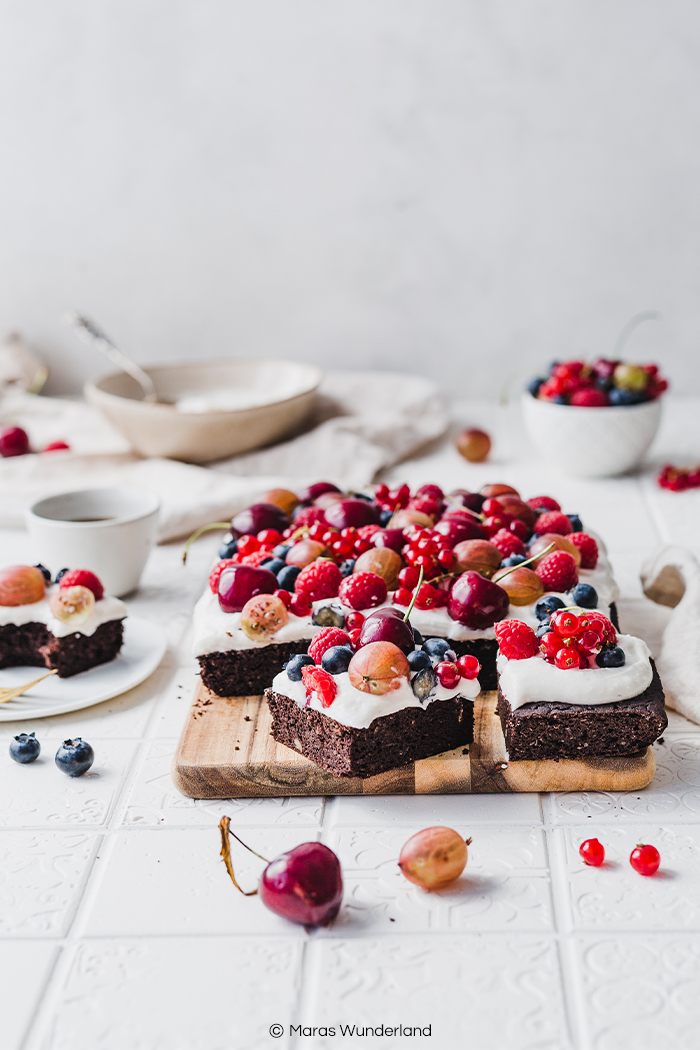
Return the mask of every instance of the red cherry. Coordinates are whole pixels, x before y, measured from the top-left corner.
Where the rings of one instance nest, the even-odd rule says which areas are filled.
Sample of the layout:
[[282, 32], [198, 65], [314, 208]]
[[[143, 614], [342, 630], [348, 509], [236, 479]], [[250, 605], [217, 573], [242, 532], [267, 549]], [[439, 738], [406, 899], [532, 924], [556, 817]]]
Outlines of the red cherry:
[[346, 630], [353, 630], [362, 627], [365, 620], [364, 614], [354, 611], [346, 614], [345, 625]]
[[508, 530], [520, 539], [520, 540], [525, 541], [528, 536], [530, 531], [525, 523], [521, 520], [516, 518], [508, 524]]
[[484, 516], [499, 515], [503, 511], [503, 507], [496, 498], [487, 498], [484, 502], [481, 509]]
[[468, 680], [473, 680], [477, 678], [481, 669], [481, 665], [476, 657], [467, 654], [458, 658], [457, 662], [457, 666], [462, 677]]
[[660, 855], [658, 850], [652, 845], [638, 844], [632, 852], [630, 856], [630, 864], [640, 875], [647, 876], [654, 875], [658, 869], [660, 864]]
[[597, 867], [603, 864], [605, 857], [605, 850], [599, 840], [594, 838], [586, 840], [579, 846], [579, 853], [584, 862], [588, 865]]
[[372, 545], [368, 540], [362, 538], [358, 538], [353, 545], [353, 549], [354, 553], [358, 556], [363, 553], [371, 549]]

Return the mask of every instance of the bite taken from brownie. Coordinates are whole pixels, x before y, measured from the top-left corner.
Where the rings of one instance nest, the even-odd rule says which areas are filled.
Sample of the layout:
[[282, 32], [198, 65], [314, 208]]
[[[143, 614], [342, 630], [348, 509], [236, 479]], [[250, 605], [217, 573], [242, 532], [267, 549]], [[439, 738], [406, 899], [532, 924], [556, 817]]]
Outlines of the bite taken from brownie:
[[611, 621], [599, 613], [580, 609], [556, 610], [539, 638], [521, 621], [504, 621], [496, 626], [499, 643], [498, 668], [498, 708], [509, 761], [629, 756], [644, 750], [660, 736], [667, 725], [662, 684], [645, 643], [634, 636], [618, 635]]
[[[310, 645], [308, 654], [293, 657], [264, 694], [272, 716], [272, 736], [335, 775], [365, 778], [471, 743], [474, 729], [473, 702], [480, 689], [478, 680], [479, 664], [472, 656], [458, 658], [444, 639], [429, 639], [416, 647], [411, 626], [392, 610], [382, 610], [368, 617], [365, 637], [354, 651], [340, 629], [324, 628]], [[384, 632], [396, 640], [370, 640]]]

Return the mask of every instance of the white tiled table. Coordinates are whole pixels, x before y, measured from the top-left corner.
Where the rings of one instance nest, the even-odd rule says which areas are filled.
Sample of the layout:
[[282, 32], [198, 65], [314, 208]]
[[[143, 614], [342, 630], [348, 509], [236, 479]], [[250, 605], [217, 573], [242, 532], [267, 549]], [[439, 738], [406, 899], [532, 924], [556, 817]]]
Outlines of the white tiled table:
[[[263, 1050], [268, 1047], [430, 1047], [434, 1050], [697, 1048], [700, 1043], [700, 729], [673, 714], [663, 743], [656, 747], [658, 771], [652, 787], [634, 794], [580, 793], [560, 795], [237, 800], [199, 803], [179, 796], [169, 778], [170, 759], [196, 682], [187, 644], [189, 616], [217, 541], [211, 537], [196, 544], [187, 570], [181, 569], [179, 544], [157, 549], [132, 610], [166, 625], [171, 646], [163, 666], [141, 688], [92, 709], [27, 725], [0, 724], [0, 1048], [88, 1050]], [[625, 480], [577, 481], [554, 475], [522, 455], [517, 426], [481, 406], [461, 406], [464, 421], [486, 423], [501, 436], [489, 466], [467, 467], [447, 445], [392, 471], [388, 480], [476, 486], [507, 479], [528, 496], [549, 492], [605, 536], [624, 597], [619, 611], [625, 629], [642, 634], [655, 650], [668, 613], [643, 600], [637, 578], [640, 562], [661, 539], [699, 546], [700, 494], [668, 495], [656, 489], [649, 473]], [[225, 813], [258, 851], [270, 856], [309, 838], [321, 838], [338, 852], [346, 875], [345, 904], [334, 928], [309, 935], [235, 892], [219, 859], [218, 819]], [[428, 896], [405, 882], [395, 865], [399, 848], [410, 833], [443, 822], [474, 838], [466, 877], [449, 890]], [[432, 1026], [432, 1038], [354, 1038], [289, 1035], [289, 1027], [400, 1024]], [[669, 412], [658, 447], [669, 454], [700, 453], [698, 402], [684, 402]], [[60, 739], [81, 734], [97, 753], [93, 771], [76, 781], [59, 775], [52, 758]], [[34, 728], [43, 745], [41, 761], [25, 768], [10, 762], [6, 749], [11, 734]], [[662, 870], [654, 879], [639, 878], [627, 864], [630, 849], [639, 840], [654, 842], [662, 853]], [[610, 863], [600, 870], [584, 867], [576, 853], [581, 839], [595, 835], [604, 842]], [[3, 563], [31, 558], [25, 534], [3, 533]], [[239, 856], [241, 879], [257, 872], [249, 856]], [[268, 1035], [274, 1022], [286, 1028], [280, 1040]]]

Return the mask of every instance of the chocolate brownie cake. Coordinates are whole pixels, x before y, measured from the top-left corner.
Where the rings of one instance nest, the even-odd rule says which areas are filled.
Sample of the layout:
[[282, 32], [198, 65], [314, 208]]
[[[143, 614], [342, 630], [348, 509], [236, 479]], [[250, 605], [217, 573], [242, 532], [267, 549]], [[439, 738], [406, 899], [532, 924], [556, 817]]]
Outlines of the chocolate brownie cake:
[[105, 594], [101, 583], [94, 574], [86, 570], [75, 570], [63, 574], [58, 583], [47, 586], [47, 572], [32, 566], [13, 566], [0, 570], [0, 668], [15, 666], [37, 666], [56, 670], [59, 677], [66, 678], [112, 660], [118, 655], [123, 642], [123, 623], [127, 610], [121, 600]]
[[505, 621], [498, 626], [500, 649], [498, 660], [498, 708], [509, 760], [581, 759], [586, 757], [627, 756], [643, 750], [662, 734], [667, 724], [662, 685], [646, 644], [633, 636], [617, 634], [610, 621], [580, 609], [557, 612], [539, 640], [528, 635], [526, 625]]
[[[354, 630], [371, 609], [393, 606], [410, 615], [410, 622], [422, 636], [446, 638], [457, 655], [473, 655], [480, 661], [482, 687], [493, 690], [497, 687], [495, 623], [506, 617], [519, 618], [534, 628], [539, 624], [539, 601], [555, 598], [561, 608], [576, 603], [616, 618], [617, 589], [602, 541], [584, 527], [577, 514], [563, 514], [557, 501], [542, 495], [524, 502], [510, 485], [489, 485], [477, 494], [458, 489], [447, 495], [436, 485], [425, 485], [412, 494], [406, 485], [392, 491], [381, 485], [364, 496], [342, 494], [332, 483], [320, 482], [299, 493], [277, 489], [235, 517], [210, 576], [209, 586], [194, 610], [194, 651], [206, 686], [219, 695], [247, 695], [268, 686], [276, 673], [321, 627], [329, 624]], [[246, 621], [246, 604], [260, 594], [274, 595], [264, 627]]]
[[[367, 642], [353, 652], [338, 629], [328, 628], [318, 634], [307, 655], [294, 657], [264, 693], [272, 716], [272, 735], [276, 740], [301, 753], [337, 776], [367, 777], [470, 743], [473, 738], [473, 701], [479, 692], [478, 663], [470, 658], [458, 665], [443, 639], [431, 639], [407, 653], [388, 641]], [[388, 632], [411, 633], [408, 625], [383, 618], [376, 622]]]

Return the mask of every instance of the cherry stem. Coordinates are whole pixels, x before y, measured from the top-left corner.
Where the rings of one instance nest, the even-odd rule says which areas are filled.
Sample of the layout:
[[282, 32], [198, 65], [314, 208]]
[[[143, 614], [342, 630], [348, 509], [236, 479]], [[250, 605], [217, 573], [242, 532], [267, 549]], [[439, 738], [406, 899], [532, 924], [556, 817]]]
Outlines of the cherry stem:
[[508, 575], [516, 569], [522, 568], [541, 558], [555, 548], [555, 543], [551, 542], [546, 548], [539, 552], [528, 559], [513, 566], [508, 567], [505, 571], [500, 574], [498, 580], [494, 580], [495, 583], [499, 583]]
[[420, 566], [419, 574], [419, 578], [414, 590], [411, 602], [403, 618], [404, 622], [408, 622], [410, 614], [414, 607], [418, 593], [423, 581], [424, 575], [424, 571], [423, 566]]
[[220, 854], [223, 860], [230, 878], [236, 888], [245, 896], [252, 896], [257, 894], [258, 890], [257, 887], [251, 891], [245, 891], [241, 888], [236, 879], [233, 867], [230, 850], [229, 836], [233, 837], [237, 841], [252, 853], [260, 859], [269, 864], [269, 861], [250, 847], [238, 837], [235, 833], [230, 830], [230, 819], [227, 815], [220, 820], [219, 826], [221, 834], [222, 846]]
[[452, 503], [455, 507], [468, 513], [478, 521], [484, 521], [484, 515], [478, 513], [460, 503], [457, 499], [448, 495], [445, 498], [446, 501]]
[[207, 531], [222, 529], [231, 530], [231, 522], [220, 523], [222, 522], [217, 522], [198, 528], [188, 539], [184, 547], [182, 558], [183, 564], [186, 564], [187, 556], [190, 547], [194, 541]]
[[471, 844], [474, 838], [470, 837], [464, 841], [466, 846], [472, 845]]
[[650, 310], [634, 315], [624, 326], [617, 340], [612, 353], [613, 360], [617, 360], [621, 357], [622, 351], [629, 338], [635, 329], [644, 322], [651, 320], [657, 320], [660, 315], [658, 311]]

